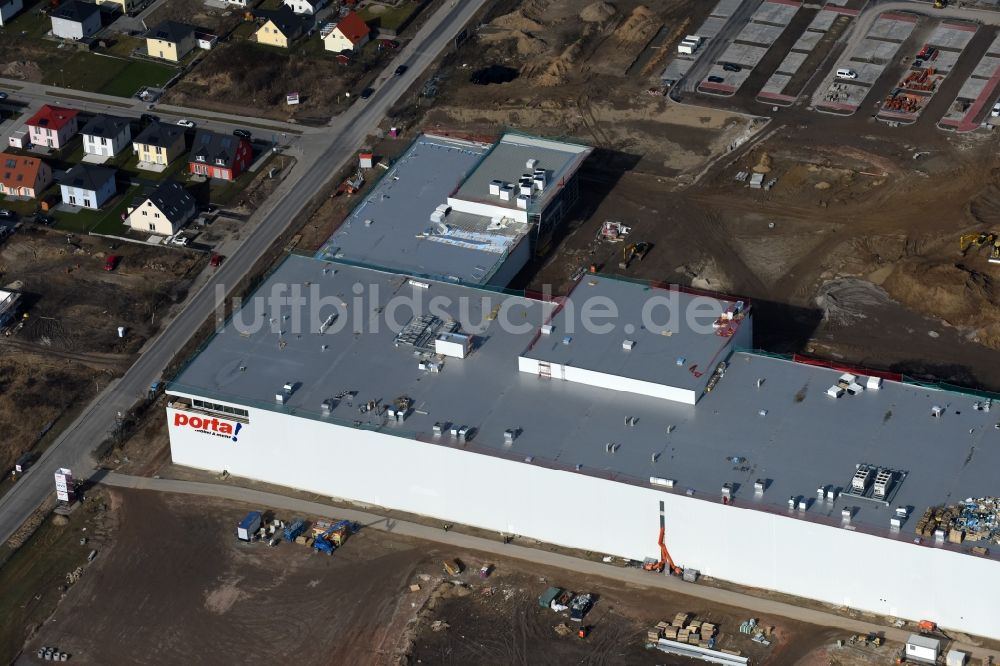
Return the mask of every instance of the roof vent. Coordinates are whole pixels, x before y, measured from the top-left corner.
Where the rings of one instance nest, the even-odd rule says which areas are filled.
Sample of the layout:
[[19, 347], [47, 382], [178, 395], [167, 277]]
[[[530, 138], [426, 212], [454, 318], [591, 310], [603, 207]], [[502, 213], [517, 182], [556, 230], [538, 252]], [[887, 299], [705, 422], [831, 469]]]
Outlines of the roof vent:
[[572, 336], [567, 336], [562, 339], [562, 344], [566, 345], [570, 344], [572, 340]]
[[622, 346], [623, 350], [627, 351], [631, 351], [635, 345], [635, 341], [627, 339], [623, 341]]
[[526, 193], [522, 187], [521, 193], [516, 200], [516, 204], [518, 208], [526, 210], [529, 202], [530, 190]]
[[939, 418], [941, 417], [944, 411], [943, 407], [936, 405], [931, 407], [931, 413], [932, 417]]
[[867, 390], [879, 390], [882, 385], [882, 378], [873, 376], [869, 376], [867, 380]]
[[492, 180], [489, 185], [489, 194], [493, 196], [499, 196], [502, 185], [503, 187], [503, 182], [499, 180]]
[[762, 495], [764, 491], [765, 487], [763, 480], [757, 479], [754, 483], [754, 491], [756, 495]]
[[536, 158], [531, 158], [526, 161], [526, 168], [534, 170], [539, 162]]
[[544, 324], [546, 325], [542, 325], [540, 330], [541, 334], [548, 335], [552, 333], [554, 329], [553, 325], [548, 324]]

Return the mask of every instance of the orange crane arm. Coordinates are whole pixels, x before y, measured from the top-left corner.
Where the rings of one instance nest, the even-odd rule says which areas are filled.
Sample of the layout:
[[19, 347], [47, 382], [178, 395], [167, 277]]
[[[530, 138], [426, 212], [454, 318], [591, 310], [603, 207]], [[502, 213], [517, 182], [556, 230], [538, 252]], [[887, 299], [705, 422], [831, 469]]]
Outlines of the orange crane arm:
[[660, 548], [661, 556], [661, 566], [665, 565], [671, 573], [678, 573], [681, 571], [679, 567], [675, 565], [673, 560], [669, 553], [665, 543], [665, 528], [661, 528], [659, 536], [658, 544]]

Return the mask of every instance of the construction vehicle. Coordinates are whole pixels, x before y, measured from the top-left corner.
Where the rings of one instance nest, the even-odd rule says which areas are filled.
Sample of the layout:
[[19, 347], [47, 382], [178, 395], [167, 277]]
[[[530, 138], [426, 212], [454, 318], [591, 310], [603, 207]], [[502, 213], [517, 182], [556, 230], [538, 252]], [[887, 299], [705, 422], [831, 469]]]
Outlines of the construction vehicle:
[[644, 570], [658, 573], [663, 572], [665, 567], [670, 574], [679, 576], [683, 576], [683, 569], [675, 564], [666, 547], [665, 542], [665, 527], [661, 525], [658, 541], [658, 545], [660, 549], [660, 559], [647, 558], [643, 565]]
[[943, 9], [947, 7], [947, 0], [934, 0], [934, 8], [937, 9]]
[[921, 620], [918, 624], [918, 629], [920, 633], [931, 633], [937, 631], [937, 626], [935, 622], [928, 620]]
[[341, 547], [348, 536], [353, 530], [353, 524], [347, 520], [343, 520], [325, 528], [323, 531], [316, 535], [313, 544], [313, 548], [317, 551], [330, 554], [337, 548]]
[[288, 542], [294, 542], [296, 538], [303, 534], [306, 528], [305, 520], [297, 517], [293, 522], [285, 527], [283, 533], [284, 539]]
[[349, 177], [342, 182], [335, 195], [345, 194], [349, 196], [354, 194], [363, 187], [365, 180], [362, 172], [359, 168], [353, 176]]
[[627, 269], [633, 259], [637, 259], [641, 262], [650, 249], [650, 244], [645, 242], [639, 242], [637, 243], [632, 243], [626, 246], [623, 251], [623, 261], [619, 264], [619, 268], [623, 270]]
[[455, 576], [459, 575], [462, 571], [462, 565], [456, 560], [445, 560], [443, 563], [444, 569], [447, 574], [451, 576]]
[[998, 246], [998, 234], [991, 232], [979, 232], [975, 233], [964, 234], [960, 238], [960, 251], [963, 256], [967, 253], [969, 249], [973, 247], [992, 246], [995, 250]]

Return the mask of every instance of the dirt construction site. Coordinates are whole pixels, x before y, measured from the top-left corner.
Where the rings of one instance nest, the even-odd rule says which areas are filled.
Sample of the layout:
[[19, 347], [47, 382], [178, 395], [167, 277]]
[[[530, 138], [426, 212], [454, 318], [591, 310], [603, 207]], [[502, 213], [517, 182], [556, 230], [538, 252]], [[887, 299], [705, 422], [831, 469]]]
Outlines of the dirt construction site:
[[[30, 636], [16, 663], [35, 663], [38, 648], [53, 647], [70, 655], [71, 663], [218, 663], [221, 655], [266, 654], [303, 663], [368, 664], [474, 664], [603, 663], [655, 664], [692, 662], [645, 648], [648, 631], [660, 621], [673, 622], [681, 613], [689, 623], [713, 623], [719, 646], [753, 657], [753, 663], [883, 664], [894, 646], [835, 648], [846, 634], [780, 618], [754, 617], [767, 642], [755, 642], [738, 628], [750, 618], [745, 611], [543, 567], [527, 568], [516, 560], [489, 558], [475, 552], [455, 552], [435, 544], [362, 528], [330, 556], [295, 543], [245, 543], [235, 540], [235, 525], [250, 507], [218, 500], [143, 491], [94, 491], [83, 510], [57, 525], [46, 524], [18, 557], [0, 576], [15, 568], [23, 579], [6, 602], [14, 605], [37, 593], [44, 606], [54, 592], [61, 600], [50, 616], [18, 612], [7, 627], [17, 633], [27, 621]], [[539, 604], [538, 597], [550, 586], [589, 592], [596, 601], [581, 623]], [[46, 565], [66, 568], [66, 581], [47, 578], [43, 588], [30, 588], [42, 573], [27, 565], [33, 548], [44, 548]], [[20, 649], [9, 636], [3, 656], [12, 660]], [[457, 559], [463, 571], [451, 575], [442, 565]], [[577, 636], [580, 625], [590, 628], [585, 640]], [[479, 571], [489, 564], [487, 578]]]
[[[713, 4], [684, 0], [589, 2], [580, 0], [494, 2], [475, 37], [441, 64], [431, 77], [433, 100], [413, 125], [431, 131], [495, 137], [508, 128], [588, 143], [597, 150], [582, 172], [582, 196], [560, 244], [547, 248], [515, 286], [564, 290], [582, 270], [596, 269], [745, 296], [755, 302], [755, 346], [778, 353], [800, 353], [962, 385], [1000, 389], [1000, 368], [994, 353], [1000, 346], [1000, 264], [989, 263], [990, 247], [959, 248], [963, 234], [1000, 233], [1000, 177], [996, 135], [986, 130], [964, 133], [942, 131], [928, 118], [907, 126], [892, 126], [862, 112], [848, 117], [819, 113], [803, 105], [778, 108], [742, 97], [723, 101], [704, 95], [686, 96], [681, 104], [663, 95], [660, 77], [680, 38], [702, 23]], [[596, 240], [605, 221], [629, 227], [629, 235], [612, 242]], [[621, 269], [626, 247], [646, 242], [649, 253]], [[768, 187], [749, 188], [752, 175]], [[336, 214], [318, 223], [337, 224]]]
[[[165, 250], [90, 236], [67, 235], [25, 224], [0, 246], [0, 270], [4, 287], [22, 292], [21, 317], [0, 336], [0, 422], [5, 423], [6, 435], [0, 447], [0, 469], [10, 469], [19, 455], [34, 448], [52, 430], [65, 425], [65, 419], [126, 370], [144, 343], [156, 331], [173, 306], [184, 300], [188, 286], [205, 261], [201, 255], [184, 250]], [[119, 257], [113, 272], [104, 269], [110, 255]], [[118, 327], [125, 327], [120, 337]]]

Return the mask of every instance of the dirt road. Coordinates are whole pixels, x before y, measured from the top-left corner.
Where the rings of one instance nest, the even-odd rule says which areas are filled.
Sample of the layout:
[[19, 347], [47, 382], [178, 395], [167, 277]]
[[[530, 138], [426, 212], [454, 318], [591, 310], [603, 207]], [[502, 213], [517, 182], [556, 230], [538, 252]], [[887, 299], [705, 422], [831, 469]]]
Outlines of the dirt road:
[[[746, 609], [752, 612], [783, 617], [855, 633], [884, 632], [888, 640], [905, 641], [910, 632], [772, 600], [724, 589], [685, 583], [674, 577], [651, 575], [640, 570], [614, 567], [601, 563], [513, 544], [506, 544], [496, 541], [387, 518], [370, 513], [333, 507], [326, 505], [243, 488], [196, 482], [126, 476], [108, 472], [99, 482], [107, 486], [139, 489], [222, 498], [288, 511], [353, 520], [365, 526], [395, 534], [446, 544], [458, 548], [481, 551], [648, 588], [656, 588], [686, 595], [695, 595], [707, 601]], [[1000, 651], [983, 649], [977, 646], [956, 643], [953, 648], [965, 651], [976, 657], [991, 657], [1000, 661]]]

